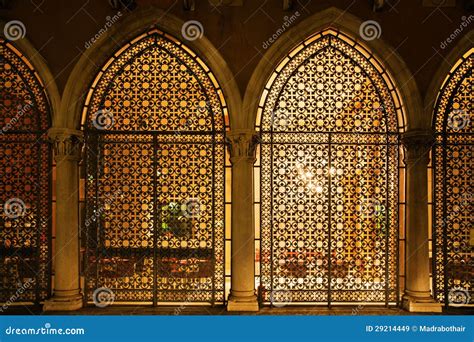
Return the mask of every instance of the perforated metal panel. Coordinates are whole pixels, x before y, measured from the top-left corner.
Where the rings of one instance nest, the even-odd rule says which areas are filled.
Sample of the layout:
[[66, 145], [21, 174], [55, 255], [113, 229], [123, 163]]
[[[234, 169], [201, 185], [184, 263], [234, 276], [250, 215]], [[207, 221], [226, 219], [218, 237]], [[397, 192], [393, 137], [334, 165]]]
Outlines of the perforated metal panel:
[[433, 279], [436, 298], [447, 305], [458, 306], [474, 303], [474, 292], [473, 287], [474, 269], [473, 246], [469, 243], [472, 239], [474, 218], [474, 190], [473, 171], [474, 167], [473, 94], [473, 77], [474, 49], [471, 49], [456, 65], [447, 78], [439, 94], [435, 108], [435, 120], [436, 138], [433, 150], [434, 185], [433, 198], [434, 205], [433, 216]]
[[262, 300], [271, 303], [319, 303], [366, 302], [391, 303], [398, 301], [397, 261], [398, 257], [399, 133], [405, 125], [396, 118], [403, 117], [399, 98], [389, 77], [376, 60], [366, 58], [367, 52], [339, 32], [328, 31], [320, 35], [315, 35], [294, 49], [271, 77], [264, 92], [257, 127], [261, 134], [261, 216], [260, 220], [261, 238], [260, 256]]
[[51, 240], [50, 219], [51, 215], [50, 174], [51, 156], [46, 134], [49, 124], [50, 109], [44, 87], [30, 62], [10, 43], [0, 39], [0, 206], [0, 302], [27, 302], [38, 303], [50, 295], [51, 259]]
[[86, 258], [87, 298], [91, 302], [95, 289], [106, 287], [114, 293], [116, 302], [202, 302], [215, 303], [224, 301], [224, 198], [225, 138], [227, 110], [221, 91], [214, 76], [201, 60], [182, 46], [180, 42], [154, 29], [135, 40], [117, 53], [94, 83], [86, 110], [85, 126], [87, 139], [86, 176], [86, 212], [84, 226], [87, 242]]

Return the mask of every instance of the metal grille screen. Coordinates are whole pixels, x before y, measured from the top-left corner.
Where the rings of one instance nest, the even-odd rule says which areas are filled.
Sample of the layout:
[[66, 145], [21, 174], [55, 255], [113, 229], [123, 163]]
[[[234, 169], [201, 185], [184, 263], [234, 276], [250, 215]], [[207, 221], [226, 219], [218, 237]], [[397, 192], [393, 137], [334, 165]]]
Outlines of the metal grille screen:
[[345, 302], [396, 302], [398, 298], [397, 258], [398, 250], [398, 203], [399, 143], [398, 134], [403, 128], [396, 116], [402, 117], [399, 99], [386, 73], [373, 59], [369, 59], [350, 43], [349, 38], [337, 32], [327, 32], [322, 35], [312, 37], [295, 49], [273, 75], [265, 90], [261, 110], [261, 124], [258, 128], [261, 133], [261, 248], [260, 253], [262, 294], [264, 302], [322, 302], [326, 303]]
[[224, 302], [224, 199], [225, 137], [227, 110], [221, 91], [214, 76], [199, 58], [182, 47], [181, 43], [154, 30], [133, 41], [120, 51], [110, 62], [94, 83], [86, 110], [87, 153], [86, 162], [86, 220], [84, 224], [87, 243], [86, 259], [87, 297], [91, 301], [97, 289], [106, 288], [112, 290], [117, 302], [207, 302]]
[[51, 283], [51, 240], [50, 219], [51, 215], [50, 174], [51, 157], [46, 132], [49, 127], [49, 104], [42, 82], [31, 64], [13, 45], [0, 39], [0, 201], [1, 205], [0, 226], [0, 303], [15, 297], [17, 302], [33, 302], [38, 303], [49, 296]]
[[434, 181], [434, 191], [433, 268], [435, 295], [437, 299], [444, 302], [448, 305], [457, 306], [474, 303], [473, 277], [474, 263], [472, 248], [473, 244], [473, 222], [474, 184], [472, 172], [474, 168], [474, 136], [472, 126], [474, 120], [473, 107], [473, 79], [474, 49], [471, 49], [457, 65], [447, 78], [439, 95], [435, 109], [436, 142], [433, 151]]

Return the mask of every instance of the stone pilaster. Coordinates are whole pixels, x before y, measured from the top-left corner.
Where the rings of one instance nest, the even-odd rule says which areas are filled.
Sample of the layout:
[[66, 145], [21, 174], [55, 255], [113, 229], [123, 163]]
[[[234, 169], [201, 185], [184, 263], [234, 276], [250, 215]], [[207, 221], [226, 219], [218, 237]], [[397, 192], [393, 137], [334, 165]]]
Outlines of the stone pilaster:
[[433, 136], [430, 132], [422, 131], [412, 131], [404, 134], [402, 140], [405, 150], [406, 180], [406, 286], [403, 298], [403, 307], [410, 312], [441, 312], [441, 304], [437, 303], [431, 295], [430, 289], [429, 268], [428, 213], [428, 178], [427, 173], [429, 161], [429, 154], [433, 141]]
[[79, 188], [79, 163], [81, 155], [83, 140], [81, 131], [66, 129], [52, 128], [48, 132], [53, 148], [56, 165], [56, 231], [54, 260], [55, 264], [54, 290], [52, 298], [46, 301], [43, 307], [43, 311], [65, 311], [76, 310], [82, 307], [82, 295], [80, 289], [79, 260]]
[[255, 236], [254, 223], [253, 192], [253, 165], [256, 159], [255, 154], [256, 147], [258, 143], [258, 135], [253, 131], [242, 130], [228, 133], [228, 146], [230, 151], [232, 167], [232, 244], [231, 267], [232, 272], [231, 283], [231, 291], [228, 302], [227, 311], [258, 311], [259, 307], [255, 293], [255, 253], [254, 240]]

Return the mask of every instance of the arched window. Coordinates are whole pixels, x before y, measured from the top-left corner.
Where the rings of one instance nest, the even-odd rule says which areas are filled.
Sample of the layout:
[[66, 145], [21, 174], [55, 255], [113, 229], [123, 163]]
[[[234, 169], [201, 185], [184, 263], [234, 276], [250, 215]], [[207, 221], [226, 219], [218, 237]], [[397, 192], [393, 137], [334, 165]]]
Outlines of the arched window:
[[470, 49], [454, 66], [441, 87], [435, 106], [434, 119], [436, 138], [432, 153], [433, 177], [433, 202], [434, 206], [433, 215], [433, 273], [435, 296], [438, 300], [454, 306], [473, 303], [474, 299], [473, 278], [474, 267], [473, 242], [474, 183], [473, 178], [474, 161], [473, 98], [473, 80], [474, 49]]
[[50, 224], [51, 211], [50, 198], [50, 173], [51, 157], [46, 132], [50, 125], [50, 108], [44, 86], [33, 66], [21, 52], [10, 43], [0, 39], [0, 204], [0, 302], [5, 302], [15, 298], [13, 302], [23, 302], [38, 303], [49, 296], [51, 271], [50, 248], [51, 239]]
[[228, 115], [223, 93], [215, 77], [202, 59], [173, 37], [154, 28], [125, 45], [105, 64], [92, 85], [84, 108], [83, 125], [86, 134], [85, 185], [86, 208], [83, 222], [86, 252], [85, 265], [87, 300], [92, 302], [103, 287], [112, 291], [116, 302], [149, 302], [154, 304], [168, 302], [194, 302], [223, 303], [225, 294], [225, 275], [224, 266], [225, 244], [226, 199], [230, 198], [230, 187], [225, 187], [226, 172], [230, 177], [230, 163], [226, 162], [225, 135], [228, 125]]
[[260, 191], [257, 195], [256, 212], [260, 212], [260, 222], [256, 236], [260, 236], [260, 290], [266, 303], [322, 303], [365, 302], [396, 303], [398, 299], [398, 243], [399, 205], [399, 176], [404, 171], [400, 155], [399, 133], [404, 129], [402, 105], [389, 75], [371, 53], [341, 32], [330, 30], [310, 37], [288, 54], [271, 75], [263, 92], [258, 111], [256, 129], [260, 131], [262, 143], [257, 166], [260, 170]]

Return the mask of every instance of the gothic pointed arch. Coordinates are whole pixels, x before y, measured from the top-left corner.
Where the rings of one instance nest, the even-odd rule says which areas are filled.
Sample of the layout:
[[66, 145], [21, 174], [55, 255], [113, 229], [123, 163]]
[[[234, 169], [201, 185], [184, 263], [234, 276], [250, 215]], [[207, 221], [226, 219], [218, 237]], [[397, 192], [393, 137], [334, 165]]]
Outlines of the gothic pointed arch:
[[330, 7], [307, 18], [300, 22], [297, 22], [290, 28], [266, 50], [264, 56], [255, 69], [247, 86], [242, 105], [245, 125], [249, 128], [253, 127], [256, 121], [260, 97], [268, 79], [278, 65], [286, 58], [293, 58], [287, 53], [294, 49], [298, 42], [304, 41], [315, 33], [330, 29], [343, 32], [355, 43], [363, 48], [368, 59], [383, 61], [383, 66], [386, 72], [390, 77], [394, 85], [398, 90], [402, 104], [404, 117], [398, 121], [405, 126], [404, 130], [410, 130], [428, 126], [423, 115], [423, 102], [413, 74], [396, 50], [384, 41], [383, 31], [377, 31], [381, 36], [375, 39], [365, 40], [360, 36], [360, 29], [363, 21], [351, 14], [335, 7]]
[[276, 66], [268, 78], [258, 102], [255, 128], [262, 138], [256, 170], [259, 174], [260, 190], [256, 200], [256, 207], [260, 217], [257, 235], [260, 239], [260, 284], [264, 302], [276, 303], [289, 300], [293, 303], [327, 303], [367, 302], [397, 304], [399, 300], [398, 254], [399, 213], [404, 204], [399, 201], [399, 177], [405, 173], [398, 136], [406, 129], [404, 106], [397, 88], [389, 72], [365, 47], [340, 30], [332, 28], [310, 35], [286, 54]]
[[225, 139], [229, 126], [228, 108], [220, 83], [206, 63], [179, 39], [157, 28], [152, 28], [134, 38], [115, 52], [102, 68], [92, 83], [84, 104], [82, 124], [86, 139], [85, 176], [85, 209], [82, 224], [85, 233], [86, 287], [86, 301], [94, 302], [97, 289], [106, 288], [113, 292], [116, 302], [137, 302], [159, 304], [168, 302], [207, 303], [212, 304], [225, 302], [225, 284], [226, 206], [229, 207], [230, 187], [226, 187], [226, 178], [230, 176], [230, 165], [226, 154]]

